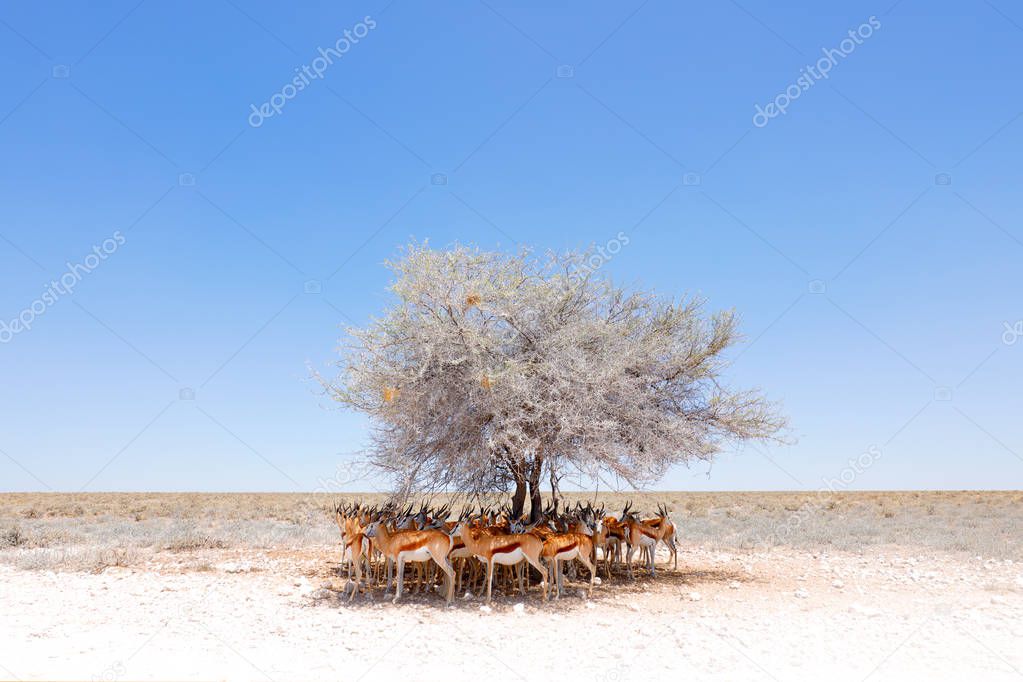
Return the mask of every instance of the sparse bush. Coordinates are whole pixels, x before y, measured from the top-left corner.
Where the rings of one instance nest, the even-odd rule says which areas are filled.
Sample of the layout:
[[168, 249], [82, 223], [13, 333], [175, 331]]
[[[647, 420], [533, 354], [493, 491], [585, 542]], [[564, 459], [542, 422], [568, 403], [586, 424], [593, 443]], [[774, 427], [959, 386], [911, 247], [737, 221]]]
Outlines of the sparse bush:
[[135, 548], [127, 547], [111, 547], [100, 552], [98, 557], [91, 569], [93, 573], [98, 573], [109, 567], [128, 567], [136, 563], [137, 557], [137, 552]]
[[196, 536], [177, 540], [164, 547], [166, 550], [174, 552], [182, 552], [213, 549], [226, 549], [229, 545], [227, 542], [207, 536]]
[[18, 547], [27, 543], [27, 537], [21, 532], [19, 528], [15, 526], [0, 534], [0, 548], [7, 547]]

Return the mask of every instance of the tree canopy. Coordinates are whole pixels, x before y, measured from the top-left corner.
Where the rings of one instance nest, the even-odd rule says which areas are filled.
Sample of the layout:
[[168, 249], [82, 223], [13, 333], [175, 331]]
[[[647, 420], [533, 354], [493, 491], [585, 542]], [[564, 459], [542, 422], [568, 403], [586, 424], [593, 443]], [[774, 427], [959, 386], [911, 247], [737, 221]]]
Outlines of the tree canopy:
[[370, 417], [373, 424], [371, 455], [374, 462], [395, 477], [400, 492], [450, 490], [477, 492], [513, 489], [513, 512], [521, 514], [527, 493], [536, 514], [542, 481], [549, 480], [554, 490], [564, 475], [609, 476], [637, 487], [656, 481], [674, 464], [710, 459], [731, 441], [777, 438], [786, 424], [776, 407], [755, 390], [732, 390], [723, 383], [724, 352], [739, 340], [734, 311], [706, 313], [701, 298], [663, 299], [649, 292], [627, 290], [586, 267], [587, 251], [537, 256], [525, 249], [512, 255], [459, 245], [444, 251], [413, 242], [396, 260], [387, 263], [395, 278], [391, 286], [397, 302], [363, 328], [349, 328], [336, 379], [324, 382], [333, 399]]

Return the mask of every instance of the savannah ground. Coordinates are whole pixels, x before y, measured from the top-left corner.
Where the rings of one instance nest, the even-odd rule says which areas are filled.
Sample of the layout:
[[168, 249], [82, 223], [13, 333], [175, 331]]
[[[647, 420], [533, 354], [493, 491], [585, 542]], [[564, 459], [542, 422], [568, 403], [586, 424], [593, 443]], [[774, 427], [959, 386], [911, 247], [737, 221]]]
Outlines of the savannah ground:
[[529, 595], [499, 594], [488, 612], [480, 600], [459, 594], [450, 608], [435, 594], [412, 595], [396, 606], [377, 593], [349, 604], [338, 595], [345, 581], [338, 571], [338, 530], [325, 510], [338, 496], [290, 494], [0, 494], [0, 679], [382, 679], [560, 679], [617, 680], [696, 679], [789, 680], [1017, 678], [1023, 669], [1023, 492], [872, 492], [868, 493], [668, 493], [597, 496], [615, 511], [629, 498], [648, 512], [664, 501], [672, 507], [682, 546], [677, 573], [661, 554], [656, 579], [618, 576], [597, 586], [591, 600], [574, 593], [545, 605], [535, 584]]

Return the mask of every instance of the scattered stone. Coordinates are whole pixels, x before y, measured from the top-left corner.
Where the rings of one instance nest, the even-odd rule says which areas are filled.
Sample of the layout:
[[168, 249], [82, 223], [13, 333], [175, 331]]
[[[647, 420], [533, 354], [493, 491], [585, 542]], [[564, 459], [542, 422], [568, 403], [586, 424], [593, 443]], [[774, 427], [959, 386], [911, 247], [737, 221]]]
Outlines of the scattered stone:
[[841, 579], [837, 579], [832, 582], [832, 586], [837, 589], [840, 589], [844, 588], [844, 583]]
[[693, 591], [695, 592], [690, 592], [688, 596], [690, 600], [695, 602], [703, 600], [702, 599], [702, 595], [698, 592]]
[[481, 605], [480, 607], [480, 611], [484, 613], [491, 613], [492, 611], [491, 607], [490, 607], [486, 605]]
[[809, 595], [807, 591], [803, 589], [797, 589], [794, 594], [796, 598], [804, 599], [809, 597]]
[[881, 612], [875, 609], [865, 607], [858, 603], [854, 602], [849, 608], [849, 611], [872, 618], [880, 616]]
[[740, 588], [740, 584], [736, 581], [735, 582], [734, 580], [729, 583], [728, 587], [733, 590], [737, 590]]
[[473, 599], [473, 596], [471, 592], [467, 591], [463, 596], [463, 600], [467, 601]]
[[525, 608], [524, 604], [520, 602], [521, 603], [516, 603], [513, 607], [514, 612], [519, 614], [524, 613], [525, 609]]

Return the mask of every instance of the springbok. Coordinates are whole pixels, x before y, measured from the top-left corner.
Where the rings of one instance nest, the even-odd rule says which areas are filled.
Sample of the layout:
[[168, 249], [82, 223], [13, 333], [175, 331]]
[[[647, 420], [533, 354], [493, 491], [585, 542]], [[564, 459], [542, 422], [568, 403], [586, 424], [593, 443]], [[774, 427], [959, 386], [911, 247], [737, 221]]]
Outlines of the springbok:
[[652, 576], [655, 576], [655, 550], [658, 542], [662, 541], [668, 525], [663, 523], [660, 528], [656, 528], [643, 522], [636, 517], [635, 513], [630, 511], [632, 503], [628, 502], [620, 519], [625, 526], [627, 547], [627, 569], [629, 578], [634, 578], [632, 567], [632, 556], [638, 548], [645, 548], [649, 550], [648, 559], [648, 566]]
[[[448, 579], [446, 602], [451, 603], [455, 584], [454, 572], [448, 557], [453, 544], [452, 538], [446, 533], [438, 529], [390, 531], [382, 518], [378, 518], [365, 529], [364, 534], [373, 539], [377, 547], [385, 557], [397, 563], [397, 587], [393, 602], [397, 603], [403, 592], [404, 568], [406, 561], [422, 562], [431, 559], [444, 571]], [[390, 572], [386, 589], [390, 589]]]
[[674, 570], [677, 570], [677, 559], [678, 555], [677, 546], [676, 527], [670, 519], [668, 513], [668, 508], [662, 504], [658, 504], [658, 515], [654, 517], [646, 519], [642, 519], [642, 523], [654, 528], [660, 529], [663, 523], [664, 527], [662, 541], [668, 548], [672, 555], [674, 566]]
[[[362, 581], [362, 563], [366, 562], [367, 575], [366, 586], [367, 590], [371, 590], [369, 576], [369, 546], [370, 542], [363, 532], [360, 519], [358, 505], [349, 511], [339, 505], [336, 510], [336, 515], [338, 523], [341, 528], [343, 545], [342, 554], [342, 559], [349, 558], [349, 579], [352, 589], [349, 602], [354, 598]], [[351, 576], [354, 568], [354, 580]]]
[[560, 562], [578, 559], [587, 569], [590, 573], [590, 578], [588, 595], [591, 596], [596, 576], [596, 569], [590, 558], [594, 553], [594, 534], [598, 532], [598, 528], [602, 528], [602, 520], [594, 523], [583, 524], [584, 532], [577, 532], [555, 533], [547, 537], [543, 544], [541, 556], [548, 560], [548, 564], [553, 581], [553, 588], [556, 592], [556, 598], [560, 598], [563, 580]]
[[[494, 564], [513, 566], [525, 560], [540, 572], [544, 599], [547, 600], [547, 571], [539, 558], [543, 549], [543, 541], [535, 535], [528, 532], [516, 534], [487, 532], [490, 530], [469, 528], [467, 515], [463, 515], [459, 520], [454, 534], [461, 537], [466, 549], [486, 565], [486, 602], [491, 603]], [[524, 592], [522, 586], [520, 573], [520, 590]]]
[[613, 516], [605, 516], [603, 520], [604, 534], [604, 542], [603, 546], [604, 550], [605, 570], [609, 578], [610, 576], [610, 567], [613, 562], [623, 563], [622, 552], [622, 546], [626, 544], [626, 525]]

